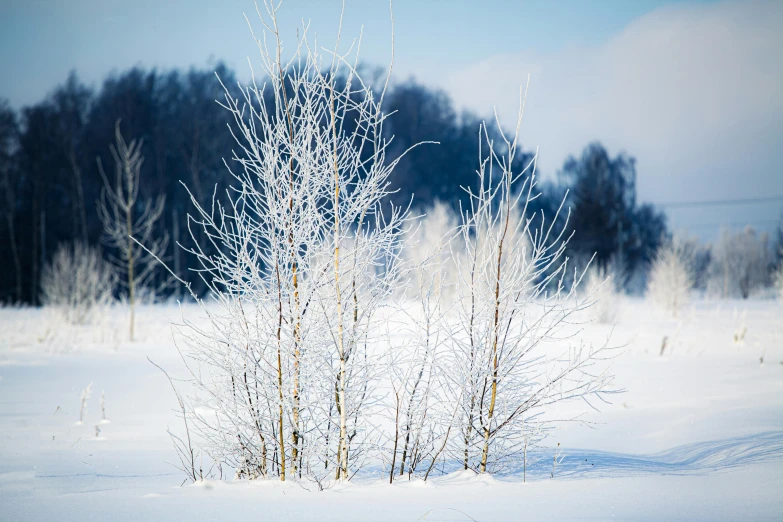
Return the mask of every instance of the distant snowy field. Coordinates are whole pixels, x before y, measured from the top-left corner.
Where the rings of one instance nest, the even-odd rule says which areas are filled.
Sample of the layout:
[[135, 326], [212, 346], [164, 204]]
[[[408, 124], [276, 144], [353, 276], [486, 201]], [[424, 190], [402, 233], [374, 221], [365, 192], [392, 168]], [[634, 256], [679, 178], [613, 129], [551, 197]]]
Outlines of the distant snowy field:
[[[783, 520], [783, 303], [772, 300], [730, 301], [696, 301], [674, 321], [637, 299], [622, 299], [611, 340], [626, 348], [613, 364], [617, 385], [627, 391], [587, 418], [597, 429], [570, 424], [555, 432], [535, 454], [525, 485], [520, 474], [496, 478], [475, 476], [472, 472], [439, 476], [428, 481], [398, 482], [363, 478], [320, 492], [309, 482], [239, 481], [210, 482], [180, 487], [185, 476], [171, 465], [177, 459], [165, 428], [179, 428], [175, 397], [164, 375], [147, 361], [147, 356], [177, 376], [181, 367], [168, 324], [181, 314], [177, 306], [161, 305], [142, 308], [137, 319], [139, 342], [127, 344], [123, 309], [113, 310], [101, 327], [62, 327], [44, 310], [0, 308], [0, 520], [281, 520], [399, 521], [438, 520]], [[586, 338], [605, 339], [612, 326], [592, 323], [585, 332]], [[78, 424], [81, 392], [93, 383], [84, 424]], [[564, 458], [551, 477], [553, 449], [559, 442]], [[100, 393], [104, 392], [107, 423], [101, 423]], [[185, 306], [184, 314], [198, 314], [198, 308]]]

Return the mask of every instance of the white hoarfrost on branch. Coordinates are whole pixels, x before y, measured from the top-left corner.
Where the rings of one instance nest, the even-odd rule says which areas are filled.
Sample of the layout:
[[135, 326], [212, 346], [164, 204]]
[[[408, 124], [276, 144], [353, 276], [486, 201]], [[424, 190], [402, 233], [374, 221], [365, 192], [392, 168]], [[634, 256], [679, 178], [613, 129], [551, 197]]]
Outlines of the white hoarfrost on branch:
[[783, 303], [783, 263], [775, 272], [773, 276], [774, 280], [774, 285], [776, 292], [777, 298]]
[[442, 455], [452, 430], [457, 411], [455, 402], [442, 392], [449, 387], [444, 372], [448, 370], [441, 365], [448, 336], [447, 317], [452, 286], [449, 282], [455, 268], [449, 257], [448, 244], [456, 232], [455, 222], [447, 206], [438, 203], [429, 209], [415, 230], [408, 234], [403, 256], [409, 261], [408, 281], [397, 307], [395, 317], [388, 327], [395, 329], [397, 342], [393, 342], [388, 354], [392, 401], [386, 401], [394, 427], [390, 435], [389, 479], [392, 483], [396, 477], [419, 475], [426, 480], [438, 458]]
[[87, 403], [91, 396], [92, 392], [92, 382], [86, 388], [82, 390], [80, 400], [79, 419], [78, 424], [82, 424], [84, 423], [87, 411]]
[[690, 250], [687, 244], [683, 239], [676, 237], [663, 243], [658, 249], [649, 274], [647, 293], [647, 297], [658, 306], [676, 317], [678, 313], [687, 303], [694, 284], [693, 272], [691, 266]]
[[408, 297], [420, 297], [422, 291], [428, 289], [429, 285], [433, 284], [448, 296], [452, 295], [456, 279], [449, 246], [458, 231], [456, 215], [448, 205], [440, 201], [435, 201], [430, 207], [426, 208], [424, 214], [418, 219], [417, 226], [411, 228], [406, 238], [403, 256], [411, 267], [415, 267], [411, 273], [412, 279], [411, 283], [406, 290]]
[[286, 62], [277, 23], [277, 5], [265, 4], [258, 14], [265, 28], [263, 38], [257, 39], [266, 84], [245, 86], [237, 99], [227, 87], [224, 106], [235, 119], [231, 129], [238, 147], [228, 165], [236, 183], [221, 198], [213, 197], [211, 208], [204, 208], [192, 197], [197, 213], [188, 220], [191, 231], [200, 228], [215, 248], [208, 252], [198, 244], [190, 251], [201, 265], [199, 272], [210, 291], [211, 305], [195, 295], [209, 321], [205, 324], [187, 323], [179, 331], [186, 341], [187, 362], [197, 393], [189, 397], [191, 425], [213, 458], [236, 468], [238, 477], [310, 477], [321, 483], [329, 477], [346, 481], [374, 446], [377, 433], [367, 416], [380, 401], [375, 383], [381, 374], [385, 327], [379, 310], [400, 284], [401, 263], [398, 257], [407, 224], [408, 210], [391, 206], [382, 212], [382, 202], [390, 195], [388, 177], [399, 159], [387, 160], [381, 106], [386, 86], [378, 94], [357, 75], [358, 42], [343, 54], [338, 45], [325, 57], [310, 41], [306, 26]]
[[596, 363], [608, 353], [606, 346], [593, 347], [574, 341], [580, 326], [575, 316], [594, 301], [575, 292], [576, 283], [564, 288], [566, 240], [550, 226], [533, 227], [526, 206], [535, 197], [533, 165], [513, 173], [518, 137], [495, 146], [484, 127], [479, 131], [489, 146], [482, 152], [477, 192], [470, 192], [471, 205], [457, 227], [443, 207], [436, 207], [416, 235], [408, 209], [389, 205], [390, 175], [400, 158], [388, 158], [382, 104], [388, 81], [374, 89], [356, 71], [360, 39], [342, 53], [339, 35], [333, 51], [324, 51], [311, 42], [305, 25], [285, 60], [277, 22], [279, 5], [265, 2], [258, 12], [266, 31], [257, 41], [265, 83], [225, 89], [224, 107], [233, 117], [232, 131], [237, 147], [227, 165], [235, 181], [227, 191], [214, 194], [209, 207], [190, 197], [196, 210], [187, 220], [193, 238], [208, 238], [209, 246], [197, 243], [188, 251], [199, 263], [197, 272], [209, 290], [205, 296], [195, 295], [203, 320], [182, 319], [175, 331], [191, 391], [177, 395], [185, 425], [185, 435], [174, 439], [190, 481], [205, 477], [194, 463], [198, 451], [212, 459], [211, 469], [233, 468], [238, 478], [310, 479], [321, 488], [373, 466], [394, 477], [429, 476], [438, 461], [467, 466], [481, 471], [505, 469], [504, 457], [527, 454], [555, 419], [542, 416], [545, 407], [569, 399], [593, 400], [610, 391], [611, 376]]
[[464, 468], [484, 472], [505, 469], [527, 450], [527, 445], [552, 419], [542, 415], [548, 406], [571, 399], [598, 400], [611, 391], [612, 378], [604, 364], [596, 364], [612, 354], [606, 344], [591, 347], [578, 339], [580, 312], [595, 304], [593, 294], [583, 296], [575, 291], [584, 273], [575, 273], [570, 284], [565, 284], [568, 261], [564, 254], [568, 238], [563, 237], [564, 227], [556, 230], [557, 214], [547, 223], [544, 217], [530, 215], [529, 204], [536, 196], [535, 158], [519, 170], [514, 169], [525, 98], [521, 89], [517, 125], [513, 134], [507, 135], [496, 120], [498, 139], [492, 138], [486, 125], [481, 126], [477, 188], [469, 191], [470, 205], [463, 211], [459, 240], [451, 243], [458, 278], [455, 316], [449, 326], [450, 361], [448, 373], [456, 390], [450, 395], [461, 404], [459, 438], [454, 439], [451, 450]]
[[121, 287], [126, 291], [130, 310], [129, 323], [129, 340], [134, 341], [135, 307], [140, 295], [154, 296], [172, 283], [171, 278], [156, 279], [156, 268], [168, 245], [168, 234], [155, 234], [155, 224], [162, 214], [165, 200], [163, 196], [140, 203], [139, 198], [140, 174], [144, 159], [141, 153], [143, 142], [134, 140], [126, 142], [121, 133], [119, 119], [115, 126], [115, 144], [110, 146], [115, 165], [115, 177], [109, 180], [99, 158], [98, 163], [104, 184], [100, 199], [97, 203], [97, 211], [104, 228], [104, 240], [106, 245], [116, 253], [109, 258], [118, 274]]
[[759, 289], [764, 287], [768, 284], [769, 273], [768, 268], [770, 263], [768, 241], [766, 234], [759, 235], [752, 227], [747, 227], [743, 230], [738, 232], [724, 230], [718, 242], [712, 250], [712, 260], [709, 267], [709, 276], [708, 291], [723, 298], [738, 297], [746, 299]]
[[69, 324], [84, 324], [98, 318], [112, 301], [116, 278], [111, 266], [103, 260], [98, 249], [77, 241], [73, 243], [64, 243], [59, 245], [52, 260], [44, 269], [41, 280], [42, 298], [43, 304], [56, 310]]
[[616, 287], [616, 273], [609, 268], [603, 270], [599, 268], [594, 264], [591, 264], [586, 273], [584, 279], [581, 285], [588, 295], [592, 294], [596, 302], [592, 309], [593, 311], [592, 315], [599, 323], [606, 324], [611, 324], [615, 322], [618, 310], [618, 303], [620, 296]]

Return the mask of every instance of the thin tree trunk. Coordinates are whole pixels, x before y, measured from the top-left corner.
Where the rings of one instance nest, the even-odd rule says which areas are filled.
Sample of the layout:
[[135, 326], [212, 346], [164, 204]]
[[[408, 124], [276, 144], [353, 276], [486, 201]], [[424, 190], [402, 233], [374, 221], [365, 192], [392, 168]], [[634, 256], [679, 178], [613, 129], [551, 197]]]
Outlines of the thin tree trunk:
[[16, 240], [15, 219], [14, 213], [15, 207], [14, 195], [12, 194], [10, 185], [11, 181], [6, 178], [6, 204], [7, 206], [5, 214], [7, 226], [9, 231], [9, 241], [14, 265], [15, 277], [15, 297], [17, 302], [21, 302], [22, 298], [22, 271], [17, 242]]
[[450, 425], [444, 437], [443, 443], [433, 457], [424, 476], [425, 483], [431, 471], [440, 455], [443, 451], [448, 441], [450, 432], [452, 425]]
[[285, 447], [284, 424], [283, 390], [282, 373], [282, 364], [281, 351], [283, 314], [282, 305], [282, 294], [279, 265], [277, 260], [275, 266], [277, 275], [278, 305], [277, 347], [277, 359], [278, 395], [279, 403], [278, 407], [279, 421], [280, 468], [281, 481], [285, 481], [286, 475], [286, 466]]
[[[294, 360], [293, 377], [292, 446], [292, 458], [294, 474], [296, 474], [299, 455], [300, 433], [299, 435], [300, 413], [300, 368], [301, 346], [301, 326], [300, 307], [298, 281], [298, 269], [295, 248], [293, 242], [293, 230], [289, 231], [289, 248], [291, 249], [292, 265], [292, 278], [294, 298], [294, 316], [293, 320], [294, 328]], [[290, 188], [293, 193], [293, 166], [291, 161]], [[291, 195], [289, 202], [289, 210], [293, 215], [293, 200]]]
[[[348, 470], [347, 423], [346, 400], [346, 361], [343, 350], [340, 357], [340, 374], [339, 385], [340, 389], [339, 393], [340, 407], [340, 478], [344, 480], [348, 480]], [[342, 328], [338, 326], [340, 341], [342, 344]]]
[[[126, 208], [126, 228], [128, 237], [126, 238], [128, 271], [127, 269], [129, 294], [130, 317], [129, 328], [129, 339], [132, 343], [134, 339], [135, 305], [135, 262], [133, 252], [133, 246], [131, 240], [132, 232], [132, 208], [129, 204]], [[128, 194], [132, 193], [129, 181]]]
[[[343, 317], [340, 284], [339, 258], [340, 252], [340, 246], [339, 193], [340, 189], [337, 151], [333, 151], [333, 164], [335, 185], [334, 200], [334, 268], [338, 330], [337, 340], [340, 363], [338, 397], [340, 409], [340, 418], [339, 473], [340, 479], [348, 480], [348, 455], [346, 389], [346, 371], [347, 359], [343, 336]], [[337, 136], [333, 94], [332, 92], [331, 109], [331, 123], [335, 145], [337, 142]]]
[[280, 349], [279, 348], [277, 353], [278, 365], [278, 380], [279, 402], [279, 424], [280, 436], [281, 458], [281, 481], [285, 481], [286, 468], [285, 455], [284, 426], [283, 428], [283, 403], [282, 380], [282, 370]]
[[404, 468], [406, 460], [408, 447], [409, 446], [411, 430], [411, 414], [417, 389], [421, 381], [428, 354], [428, 350], [425, 350], [425, 360], [422, 364], [412, 391], [407, 410], [406, 417], [407, 421], [406, 428], [406, 436], [404, 445], [399, 473], [401, 477], [404, 472]]
[[399, 435], [399, 413], [400, 407], [399, 394], [395, 392], [396, 403], [395, 414], [395, 426], [394, 443], [391, 464], [389, 478], [390, 484], [393, 483], [394, 472], [396, 461], [396, 454], [398, 445]]
[[[293, 197], [294, 175], [294, 160], [292, 155], [289, 159], [289, 210], [291, 222], [288, 237], [292, 263], [292, 282], [294, 290], [294, 317], [292, 321], [294, 325], [294, 358], [292, 419], [293, 423], [292, 432], [292, 461], [296, 475], [299, 452], [300, 396], [300, 376], [301, 324], [297, 266], [295, 247], [293, 243]], [[289, 134], [289, 143], [292, 150], [294, 143], [294, 128], [292, 119], [289, 109], [285, 83], [285, 78], [280, 61], [280, 49], [278, 45], [278, 70]]]
[[30, 302], [35, 306], [38, 302], [39, 268], [40, 234], [40, 215], [39, 211], [40, 203], [40, 181], [36, 178], [34, 187], [32, 204], [33, 208], [32, 217], [32, 268], [30, 292]]
[[473, 426], [476, 397], [476, 392], [474, 376], [475, 368], [476, 347], [474, 338], [475, 306], [476, 297], [475, 278], [478, 250], [478, 244], [476, 244], [471, 264], [471, 312], [469, 324], [470, 360], [470, 373], [469, 371], [471, 389], [470, 394], [470, 404], [468, 416], [468, 424], [465, 433], [464, 444], [465, 442], [464, 455], [464, 469], [467, 470], [469, 466], [469, 447]]
[[[40, 257], [39, 266], [42, 271], [46, 264], [46, 215], [45, 204], [41, 211], [40, 226]], [[36, 288], [36, 294], [41, 289]]]
[[172, 214], [173, 233], [174, 239], [174, 244], [173, 248], [174, 252], [174, 269], [175, 273], [178, 277], [181, 276], [180, 256], [180, 252], [181, 248], [176, 248], [180, 241], [180, 233], [178, 215], [177, 209], [173, 207]]
[[85, 200], [84, 196], [81, 170], [76, 160], [74, 151], [72, 149], [69, 154], [69, 160], [74, 175], [79, 209], [79, 216], [80, 220], [82, 241], [87, 245], [88, 237]]
[[507, 188], [505, 194], [507, 210], [506, 210], [504, 232], [503, 230], [498, 247], [494, 318], [493, 326], [492, 367], [492, 378], [490, 402], [488, 411], [487, 420], [484, 430], [484, 445], [482, 453], [480, 469], [481, 473], [485, 473], [487, 464], [491, 431], [491, 424], [494, 413], [497, 395], [498, 377], [498, 356], [500, 293], [503, 246], [508, 229], [510, 208], [510, 180], [507, 173], [506, 180]]

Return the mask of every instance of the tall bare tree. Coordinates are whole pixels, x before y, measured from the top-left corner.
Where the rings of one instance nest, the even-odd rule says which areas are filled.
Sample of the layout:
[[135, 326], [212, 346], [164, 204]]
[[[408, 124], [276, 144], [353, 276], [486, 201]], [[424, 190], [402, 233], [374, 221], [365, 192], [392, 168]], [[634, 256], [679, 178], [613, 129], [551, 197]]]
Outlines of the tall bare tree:
[[[368, 436], [366, 409], [376, 391], [370, 383], [377, 374], [379, 359], [370, 354], [381, 332], [379, 310], [400, 280], [399, 250], [407, 219], [407, 210], [393, 207], [384, 214], [380, 204], [390, 194], [388, 178], [397, 161], [386, 159], [381, 98], [356, 72], [355, 46], [343, 55], [336, 47], [325, 60], [318, 48], [310, 46], [305, 25], [290, 59], [285, 60], [276, 18], [279, 6], [266, 1], [259, 13], [267, 37], [256, 38], [267, 83], [259, 87], [254, 80], [236, 99], [227, 88], [224, 105], [234, 120], [232, 128], [238, 147], [230, 164], [236, 184], [207, 208], [193, 191], [190, 196], [197, 212], [190, 219], [190, 235], [211, 238], [211, 246], [197, 242], [191, 251], [201, 266], [199, 273], [218, 306], [202, 309], [209, 319], [209, 329], [189, 322], [181, 332], [187, 341], [190, 371], [198, 393], [190, 398], [195, 405], [210, 404], [217, 416], [208, 418], [193, 411], [194, 425], [212, 454], [233, 463], [241, 477], [277, 476], [282, 480], [303, 475], [349, 480], [352, 466], [367, 447], [362, 438]], [[203, 305], [203, 297], [193, 295]]]
[[106, 174], [99, 158], [98, 163], [104, 186], [97, 207], [99, 217], [104, 227], [104, 240], [107, 246], [116, 250], [116, 255], [110, 256], [110, 260], [121, 276], [120, 280], [127, 293], [130, 312], [129, 323], [129, 340], [134, 341], [135, 308], [140, 292], [155, 294], [167, 284], [168, 279], [162, 284], [155, 285], [155, 269], [168, 244], [168, 235], [164, 232], [155, 236], [155, 224], [163, 212], [165, 199], [162, 195], [153, 200], [139, 201], [140, 172], [144, 159], [141, 152], [142, 141], [133, 140], [129, 143], [122, 137], [119, 119], [115, 126], [115, 143], [110, 148], [115, 164], [114, 179], [110, 180]]

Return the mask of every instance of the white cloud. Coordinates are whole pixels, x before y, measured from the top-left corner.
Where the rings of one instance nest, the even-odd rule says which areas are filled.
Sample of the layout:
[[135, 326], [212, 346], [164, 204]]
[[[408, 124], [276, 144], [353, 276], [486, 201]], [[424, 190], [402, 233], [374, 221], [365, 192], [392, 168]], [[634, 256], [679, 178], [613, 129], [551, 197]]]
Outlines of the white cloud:
[[[578, 154], [587, 142], [598, 139], [613, 153], [626, 150], [638, 159], [640, 197], [655, 201], [709, 199], [783, 193], [783, 2], [731, 2], [714, 4], [689, 4], [662, 8], [639, 18], [599, 47], [566, 49], [548, 56], [527, 51], [491, 57], [457, 72], [443, 82], [458, 104], [489, 115], [493, 102], [507, 122], [515, 114], [519, 87], [531, 75], [523, 135], [527, 149], [539, 145], [543, 172], [555, 172], [568, 154]], [[766, 212], [774, 219], [778, 211], [774, 205]]]

